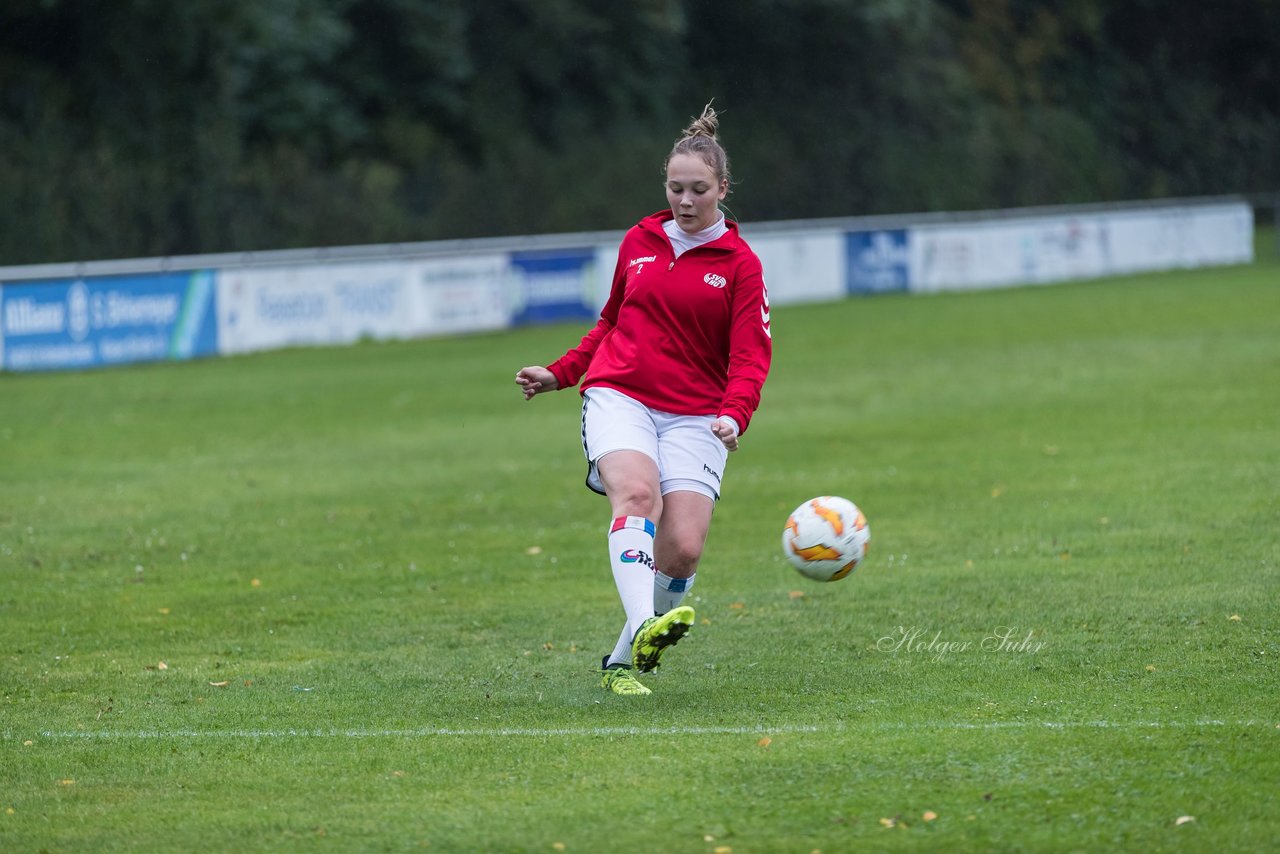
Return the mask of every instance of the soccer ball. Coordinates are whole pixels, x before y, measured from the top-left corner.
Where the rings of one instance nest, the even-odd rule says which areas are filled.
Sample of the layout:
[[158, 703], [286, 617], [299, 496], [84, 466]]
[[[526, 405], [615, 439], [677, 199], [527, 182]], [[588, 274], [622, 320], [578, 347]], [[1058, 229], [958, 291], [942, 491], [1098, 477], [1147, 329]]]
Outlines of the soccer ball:
[[850, 574], [866, 555], [870, 537], [870, 530], [865, 516], [854, 503], [844, 498], [833, 496], [820, 496], [801, 504], [788, 518], [782, 537], [783, 552], [794, 568], [803, 575], [814, 580], [825, 582], [837, 581]]

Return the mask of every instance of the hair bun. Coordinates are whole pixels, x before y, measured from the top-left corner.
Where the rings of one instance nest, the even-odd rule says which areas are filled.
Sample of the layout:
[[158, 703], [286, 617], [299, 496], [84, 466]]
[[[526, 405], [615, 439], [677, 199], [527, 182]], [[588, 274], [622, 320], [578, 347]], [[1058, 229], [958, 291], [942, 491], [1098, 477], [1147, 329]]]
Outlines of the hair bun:
[[683, 134], [684, 138], [703, 136], [713, 139], [717, 139], [718, 121], [718, 115], [709, 101], [701, 115], [686, 128]]

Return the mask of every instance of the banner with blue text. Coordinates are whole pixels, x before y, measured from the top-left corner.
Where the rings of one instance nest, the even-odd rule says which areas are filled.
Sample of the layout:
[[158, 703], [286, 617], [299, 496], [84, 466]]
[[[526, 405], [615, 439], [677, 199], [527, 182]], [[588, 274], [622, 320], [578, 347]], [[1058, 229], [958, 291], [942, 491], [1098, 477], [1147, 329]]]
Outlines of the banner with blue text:
[[0, 336], [3, 340], [0, 362], [7, 371], [62, 370], [145, 361], [186, 359], [216, 353], [216, 326], [214, 273], [206, 270], [175, 273], [106, 277], [3, 285], [0, 290]]

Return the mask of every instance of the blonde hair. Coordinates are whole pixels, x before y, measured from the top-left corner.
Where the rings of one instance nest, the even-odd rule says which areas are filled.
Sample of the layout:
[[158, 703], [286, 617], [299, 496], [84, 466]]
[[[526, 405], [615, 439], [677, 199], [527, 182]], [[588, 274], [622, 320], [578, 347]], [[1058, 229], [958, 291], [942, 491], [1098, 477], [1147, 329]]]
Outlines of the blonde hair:
[[717, 137], [718, 123], [718, 115], [709, 101], [699, 117], [693, 120], [675, 143], [663, 164], [664, 176], [671, 158], [679, 154], [690, 154], [699, 157], [715, 174], [717, 181], [731, 182], [729, 158]]

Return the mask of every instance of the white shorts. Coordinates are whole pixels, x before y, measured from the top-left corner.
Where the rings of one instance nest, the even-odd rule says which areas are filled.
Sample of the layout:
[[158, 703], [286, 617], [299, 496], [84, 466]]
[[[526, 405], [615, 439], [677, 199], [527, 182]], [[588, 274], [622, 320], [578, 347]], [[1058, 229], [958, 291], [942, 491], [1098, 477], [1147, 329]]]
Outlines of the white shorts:
[[596, 464], [600, 458], [611, 452], [621, 450], [639, 451], [649, 456], [658, 465], [661, 495], [676, 491], [693, 491], [718, 501], [728, 452], [724, 445], [709, 429], [716, 416], [678, 415], [654, 410], [616, 390], [596, 387], [584, 391], [582, 418], [583, 449], [589, 464], [586, 485], [594, 491], [604, 495]]

